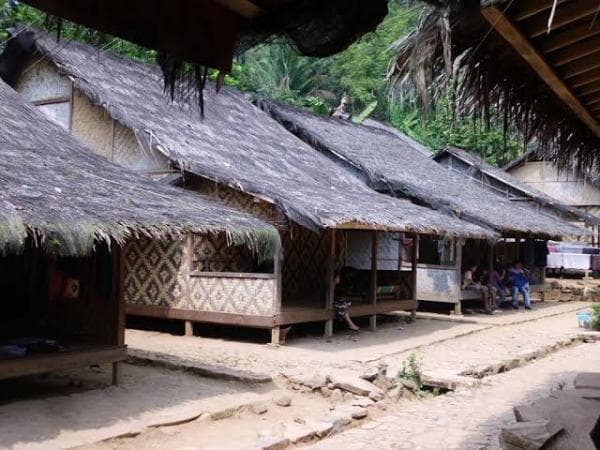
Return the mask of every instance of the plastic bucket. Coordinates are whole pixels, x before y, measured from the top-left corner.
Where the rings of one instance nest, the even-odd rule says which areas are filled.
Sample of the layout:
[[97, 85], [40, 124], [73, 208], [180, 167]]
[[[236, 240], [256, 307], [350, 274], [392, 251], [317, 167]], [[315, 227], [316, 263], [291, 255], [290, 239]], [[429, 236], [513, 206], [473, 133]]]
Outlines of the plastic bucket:
[[591, 328], [592, 323], [592, 319], [590, 314], [587, 312], [577, 312], [576, 314], [578, 322], [580, 328], [584, 328], [588, 329]]

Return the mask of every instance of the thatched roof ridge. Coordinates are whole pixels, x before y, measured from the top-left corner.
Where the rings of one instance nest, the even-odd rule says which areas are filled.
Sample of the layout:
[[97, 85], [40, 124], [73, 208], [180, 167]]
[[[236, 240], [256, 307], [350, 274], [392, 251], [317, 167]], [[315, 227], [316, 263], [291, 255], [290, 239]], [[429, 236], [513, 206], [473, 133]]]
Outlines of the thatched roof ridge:
[[383, 129], [371, 127], [333, 118], [318, 116], [306, 111], [276, 103], [264, 102], [264, 106], [271, 114], [291, 131], [318, 149], [350, 164], [369, 178], [372, 187], [414, 200], [439, 210], [493, 229], [506, 235], [533, 235], [543, 237], [555, 237], [574, 234], [581, 234], [582, 230], [557, 217], [542, 213], [527, 205], [516, 204], [483, 188], [473, 180], [460, 176], [441, 166], [409, 141], [403, 140]]
[[210, 199], [155, 182], [96, 155], [80, 144], [58, 125], [49, 120], [33, 107], [25, 103], [17, 93], [0, 80], [0, 153], [2, 160], [0, 167], [0, 252], [18, 249], [28, 235], [50, 252], [73, 255], [86, 254], [91, 250], [95, 241], [115, 242], [121, 244], [131, 237], [180, 237], [187, 232], [225, 232], [232, 241], [247, 244], [254, 249], [269, 253], [278, 243], [278, 236], [274, 227], [252, 217], [223, 206]]
[[[559, 214], [579, 220], [592, 225], [600, 225], [600, 218], [597, 217], [582, 210], [565, 204], [537, 189], [511, 175], [503, 169], [496, 167], [485, 161], [477, 155], [460, 148], [450, 147], [440, 151], [433, 159], [436, 159], [445, 152], [453, 155], [469, 165], [479, 170], [487, 176], [495, 179], [502, 183], [519, 191], [540, 205], [554, 210]], [[533, 153], [528, 153], [529, 157], [533, 157]]]
[[143, 146], [163, 152], [183, 170], [273, 202], [292, 220], [315, 230], [353, 225], [382, 229], [480, 237], [493, 237], [493, 232], [406, 201], [394, 199], [374, 192], [358, 179], [289, 133], [235, 89], [225, 88], [217, 95], [212, 84], [207, 89], [206, 116], [202, 119], [194, 105], [170, 103], [163, 93], [160, 70], [155, 66], [124, 59], [89, 46], [76, 43], [61, 43], [58, 51], [54, 41], [43, 33], [28, 30], [9, 42], [5, 55], [14, 54], [17, 47], [43, 55], [56, 65], [62, 73], [70, 77], [75, 85], [96, 104], [100, 105], [116, 120], [133, 131]]

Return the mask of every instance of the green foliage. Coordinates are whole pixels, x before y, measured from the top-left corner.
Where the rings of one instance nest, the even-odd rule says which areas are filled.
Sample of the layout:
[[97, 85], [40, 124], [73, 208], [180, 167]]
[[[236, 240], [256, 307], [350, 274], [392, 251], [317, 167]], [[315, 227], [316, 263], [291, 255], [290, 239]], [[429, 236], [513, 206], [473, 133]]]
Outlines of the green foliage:
[[448, 146], [454, 146], [466, 149], [475, 153], [492, 164], [502, 165], [518, 156], [522, 150], [522, 146], [519, 140], [513, 135], [509, 133], [505, 134], [503, 128], [496, 121], [492, 120], [488, 128], [479, 121], [465, 115], [456, 117], [453, 113], [448, 100], [443, 100], [438, 103], [436, 110], [431, 113], [426, 121], [422, 120], [419, 110], [413, 105], [391, 105], [389, 111], [389, 119], [392, 124], [403, 132], [432, 150], [436, 151]]
[[591, 308], [592, 308], [592, 328], [596, 330], [600, 330], [600, 303], [594, 303]]
[[403, 361], [401, 369], [398, 374], [398, 378], [400, 381], [405, 380], [411, 382], [415, 387], [415, 393], [422, 391], [423, 387], [421, 366], [421, 362], [413, 352], [407, 359]]

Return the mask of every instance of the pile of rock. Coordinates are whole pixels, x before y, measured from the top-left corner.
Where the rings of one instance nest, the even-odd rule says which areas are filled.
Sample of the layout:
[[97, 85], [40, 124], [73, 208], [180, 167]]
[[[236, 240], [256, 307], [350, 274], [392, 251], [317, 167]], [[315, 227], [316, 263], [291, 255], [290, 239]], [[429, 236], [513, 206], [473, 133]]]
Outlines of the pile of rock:
[[292, 389], [307, 392], [318, 392], [331, 401], [332, 406], [345, 403], [351, 406], [366, 408], [370, 406], [376, 406], [384, 410], [389, 402], [396, 402], [402, 399], [414, 399], [421, 387], [411, 380], [399, 380], [388, 376], [386, 364], [380, 364], [377, 369], [360, 375], [348, 370], [339, 370], [330, 372], [326, 374], [315, 374], [307, 375], [296, 372], [286, 372], [282, 374], [288, 381]]
[[545, 295], [547, 300], [551, 300], [565, 302], [575, 301], [598, 302], [600, 301], [600, 280], [594, 280], [590, 281], [584, 280], [554, 280], [549, 283], [549, 288]]
[[502, 448], [507, 450], [528, 449], [563, 449], [594, 450], [596, 446], [593, 441], [591, 434], [597, 424], [600, 417], [600, 373], [582, 373], [575, 378], [575, 389], [564, 390], [560, 388], [554, 392], [548, 397], [530, 405], [519, 406], [514, 408], [514, 412], [517, 422], [502, 429], [500, 440]]

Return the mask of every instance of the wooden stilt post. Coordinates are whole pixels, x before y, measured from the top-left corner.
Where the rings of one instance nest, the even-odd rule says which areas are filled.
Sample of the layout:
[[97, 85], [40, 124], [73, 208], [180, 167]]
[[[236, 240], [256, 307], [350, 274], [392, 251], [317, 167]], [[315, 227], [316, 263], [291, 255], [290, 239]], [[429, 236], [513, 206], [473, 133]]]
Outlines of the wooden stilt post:
[[[330, 243], [330, 249], [328, 257], [327, 276], [327, 286], [326, 309], [329, 313], [333, 311], [335, 290], [335, 263], [336, 241], [336, 230], [332, 229], [330, 233], [331, 242]], [[330, 338], [333, 334], [333, 319], [328, 319], [325, 324], [325, 337]]]
[[194, 337], [193, 322], [187, 320], [184, 322], [185, 330], [185, 336], [188, 337]]
[[[283, 250], [281, 247], [274, 256], [274, 273], [276, 281], [274, 287], [275, 309], [274, 313], [276, 318], [279, 318], [282, 308], [282, 272], [281, 268], [283, 261]], [[281, 324], [277, 322], [275, 327], [271, 331], [271, 344], [281, 344], [280, 326]]]
[[461, 239], [457, 239], [456, 244], [456, 275], [457, 279], [456, 300], [454, 311], [455, 315], [462, 315], [461, 302], [462, 280], [462, 263], [463, 243]]
[[[114, 243], [112, 247], [113, 283], [112, 296], [115, 307], [115, 324], [114, 343], [119, 346], [125, 346], [125, 307], [124, 292], [125, 272], [124, 255], [119, 246]], [[119, 385], [121, 370], [121, 362], [112, 362], [112, 385]]]
[[[370, 301], [374, 306], [377, 302], [377, 269], [378, 247], [378, 231], [372, 231], [372, 244], [371, 263], [370, 286]], [[375, 331], [377, 327], [377, 315], [373, 314], [370, 318], [369, 326], [371, 331]]]
[[276, 326], [271, 329], [271, 344], [278, 345], [279, 345], [281, 340], [280, 336], [280, 332], [281, 330], [280, 326]]
[[[420, 235], [414, 233], [413, 240], [413, 254], [411, 267], [412, 269], [411, 276], [412, 274], [412, 299], [417, 301], [417, 276], [419, 253], [420, 239]], [[411, 320], [415, 320], [416, 316], [416, 310], [411, 310]]]

